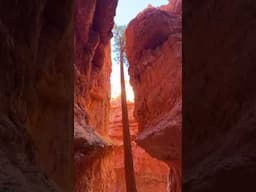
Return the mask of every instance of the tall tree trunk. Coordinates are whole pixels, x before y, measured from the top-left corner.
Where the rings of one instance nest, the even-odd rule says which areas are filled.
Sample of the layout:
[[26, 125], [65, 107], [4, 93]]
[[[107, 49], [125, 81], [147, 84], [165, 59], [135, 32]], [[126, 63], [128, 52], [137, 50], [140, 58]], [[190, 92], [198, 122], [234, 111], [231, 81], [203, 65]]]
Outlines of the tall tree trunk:
[[124, 67], [123, 52], [121, 49], [120, 60], [120, 67], [121, 87], [121, 97], [122, 113], [123, 133], [124, 153], [125, 172], [126, 186], [126, 192], [137, 192], [135, 179], [134, 172], [133, 159], [132, 154], [132, 150], [130, 136], [129, 126], [128, 113], [126, 99], [125, 81], [124, 76]]

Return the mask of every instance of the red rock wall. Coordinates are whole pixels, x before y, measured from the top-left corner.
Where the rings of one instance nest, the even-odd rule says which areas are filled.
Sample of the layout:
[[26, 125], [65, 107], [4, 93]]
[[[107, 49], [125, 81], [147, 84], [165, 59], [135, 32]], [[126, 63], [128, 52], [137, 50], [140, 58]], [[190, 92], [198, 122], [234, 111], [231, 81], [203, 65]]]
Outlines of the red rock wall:
[[141, 13], [133, 20], [129, 24], [126, 32], [127, 42], [127, 55], [129, 63], [129, 73], [131, 77], [131, 83], [134, 89], [135, 95], [135, 115], [139, 125], [139, 133], [135, 141], [153, 156], [166, 162], [171, 166], [175, 166], [176, 174], [177, 187], [170, 191], [181, 191], [181, 178], [180, 166], [181, 156], [181, 62], [181, 12], [169, 7], [165, 6], [160, 8], [148, 8]]
[[110, 104], [110, 82], [111, 64], [110, 39], [112, 36], [112, 29], [114, 22], [115, 9], [117, 4], [117, 0], [75, 0], [75, 12], [74, 49], [75, 58], [74, 56], [75, 77], [74, 88], [75, 86], [74, 117], [75, 166], [75, 191], [89, 191], [93, 189], [95, 191], [107, 191], [106, 185], [109, 179], [104, 170], [111, 166], [101, 166], [108, 161], [107, 157], [110, 144], [101, 136], [107, 136], [107, 128], [109, 116]]
[[[167, 184], [169, 168], [166, 164], [158, 160], [153, 158], [143, 149], [139, 146], [133, 141], [132, 144], [133, 159], [134, 163], [135, 174], [137, 189], [140, 192], [146, 191], [149, 192], [161, 191], [162, 192], [167, 192]], [[125, 186], [124, 153], [123, 146], [122, 123], [121, 106], [121, 102], [120, 98], [111, 101], [111, 108], [109, 132], [109, 137], [115, 144], [113, 147], [112, 152], [109, 156], [109, 158], [114, 163], [110, 169], [113, 170], [112, 176], [114, 175], [113, 179], [110, 181], [111, 192], [122, 192], [126, 191]], [[138, 124], [134, 117], [134, 103], [128, 102], [128, 109], [130, 132], [132, 140], [134, 140], [137, 134], [138, 130]]]
[[[134, 165], [135, 175], [137, 190], [140, 192], [146, 191], [149, 192], [153, 192], [157, 191], [166, 192], [168, 191], [167, 186], [168, 188], [168, 175], [169, 169], [167, 165], [157, 159], [152, 158], [145, 150], [140, 147], [133, 141], [132, 146]], [[109, 184], [109, 191], [107, 189], [106, 192], [126, 192], [125, 181], [125, 174], [123, 157], [124, 157], [123, 145], [120, 146], [115, 146], [111, 152], [108, 157], [108, 162], [115, 162], [108, 165], [108, 173], [113, 177], [107, 181]]]
[[[122, 141], [121, 109], [120, 98], [111, 102], [110, 125], [108, 131], [109, 143], [99, 135], [95, 135], [95, 133], [91, 127], [85, 125], [81, 127], [77, 123], [75, 131], [75, 167], [76, 171], [75, 180], [75, 191], [82, 192], [86, 191], [115, 192], [125, 192], [124, 155]], [[148, 154], [134, 142], [132, 143], [137, 186], [138, 191], [151, 191], [153, 192], [158, 190], [162, 192], [167, 192], [167, 184], [169, 168], [165, 163], [153, 158]], [[129, 118], [132, 137], [134, 139], [138, 129], [136, 121], [133, 116], [134, 103], [128, 103]]]
[[[64, 191], [72, 191], [72, 172], [73, 162], [71, 157], [72, 151], [73, 139], [72, 135], [73, 129], [73, 71], [72, 59], [73, 53], [73, 21], [72, 17], [73, 9], [73, 2], [64, 0], [42, 1], [37, 1], [25, 0], [21, 2], [15, 1], [2, 1], [0, 3], [0, 56], [1, 60], [0, 69], [0, 125], [1, 129], [0, 134], [0, 165], [1, 169], [0, 178], [0, 191], [57, 191], [49, 179], [53, 179], [60, 187]], [[42, 172], [46, 173], [47, 177], [42, 174]]]
[[255, 75], [256, 67], [255, 62], [256, 58], [255, 53], [256, 48], [255, 39], [256, 28], [255, 19], [256, 1], [242, 1], [237, 0], [231, 1], [217, 1], [210, 0], [202, 1], [184, 2], [183, 17], [184, 39], [183, 55], [185, 67], [183, 73], [184, 96], [183, 100], [184, 106], [183, 115], [184, 119], [183, 128], [183, 180], [184, 184], [183, 191], [187, 192], [230, 191], [234, 192], [243, 191], [255, 191], [256, 188], [254, 179], [256, 175], [256, 152], [255, 148], [256, 144], [255, 135], [256, 134], [255, 123], [256, 116], [255, 103], [256, 94], [255, 87]]
[[[108, 135], [111, 139], [114, 142], [118, 143], [122, 142], [123, 139], [122, 134], [122, 122], [121, 103], [121, 97], [117, 97], [119, 98], [112, 99], [111, 102], [110, 118], [109, 121]], [[138, 124], [135, 118], [134, 117], [134, 103], [130, 102], [127, 102], [128, 116], [129, 120], [129, 124], [131, 139], [134, 140], [136, 135], [137, 135], [138, 129]]]
[[94, 191], [97, 192], [110, 192], [113, 186], [114, 185], [110, 185], [116, 180], [116, 175], [113, 168], [115, 163], [113, 160], [112, 155], [112, 151], [111, 147], [107, 148], [103, 145], [99, 145], [93, 149], [95, 150], [89, 154], [77, 153], [75, 155], [75, 167], [76, 171], [75, 180], [75, 191], [80, 192]]
[[109, 42], [112, 35], [113, 20], [115, 13], [115, 8], [117, 4], [117, 1], [87, 0], [75, 0], [75, 36], [74, 40], [75, 56], [74, 60], [75, 66], [75, 108], [78, 105], [87, 113], [86, 118], [89, 124], [98, 132], [102, 134], [106, 134], [106, 128], [108, 121], [110, 93], [110, 78], [111, 68], [110, 47]]

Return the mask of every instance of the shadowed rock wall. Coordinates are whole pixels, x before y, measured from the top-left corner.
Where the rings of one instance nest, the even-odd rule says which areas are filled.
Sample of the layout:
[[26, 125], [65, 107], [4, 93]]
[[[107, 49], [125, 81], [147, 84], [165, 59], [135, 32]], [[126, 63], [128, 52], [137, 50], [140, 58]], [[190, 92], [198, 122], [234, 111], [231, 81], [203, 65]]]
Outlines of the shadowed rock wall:
[[63, 191], [72, 191], [72, 171], [73, 163], [72, 159], [73, 131], [73, 67], [72, 63], [73, 51], [73, 21], [72, 17], [73, 9], [73, 1], [62, 1], [57, 0], [49, 1], [36, 1], [26, 0], [21, 2], [17, 1], [8, 1], [0, 0], [0, 56], [1, 60], [0, 69], [0, 125], [1, 129], [0, 133], [1, 143], [0, 151], [1, 155], [0, 161], [1, 167], [0, 180], [0, 190], [29, 191], [58, 191], [45, 175], [38, 170], [40, 170], [57, 183]]
[[184, 95], [183, 102], [184, 106], [183, 113], [184, 117], [183, 130], [183, 192], [194, 192], [231, 191], [235, 192], [242, 191], [255, 191], [256, 187], [253, 179], [256, 175], [256, 150], [255, 152], [256, 143], [255, 136], [256, 132], [255, 123], [256, 111], [255, 104], [256, 92], [254, 83], [255, 81], [256, 62], [255, 51], [256, 47], [255, 40], [256, 27], [255, 18], [256, 2], [247, 0], [243, 1], [236, 0], [232, 1], [212, 1], [214, 0], [202, 1], [184, 2], [183, 13], [184, 44], [183, 51], [184, 68], [183, 75]]

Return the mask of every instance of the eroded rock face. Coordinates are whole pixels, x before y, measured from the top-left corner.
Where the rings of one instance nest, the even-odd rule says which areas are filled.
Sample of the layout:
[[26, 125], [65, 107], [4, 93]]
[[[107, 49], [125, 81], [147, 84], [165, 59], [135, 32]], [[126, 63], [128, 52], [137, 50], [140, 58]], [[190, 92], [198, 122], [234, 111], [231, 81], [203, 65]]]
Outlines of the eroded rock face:
[[117, 0], [75, 0], [75, 12], [74, 16], [75, 21], [74, 42], [75, 58], [74, 56], [75, 78], [74, 86], [75, 88], [75, 98], [74, 109], [75, 113], [74, 120], [75, 164], [75, 172], [76, 177], [75, 182], [75, 191], [88, 191], [93, 190], [104, 191], [108, 190], [105, 186], [108, 178], [104, 171], [97, 173], [103, 170], [102, 163], [108, 161], [106, 159], [109, 152], [110, 144], [103, 137], [107, 135], [107, 127], [109, 118], [110, 102], [110, 84], [111, 62], [110, 39], [112, 36], [112, 30], [114, 22], [115, 9], [117, 5]]
[[[89, 191], [91, 192], [95, 192], [99, 191], [106, 192], [112, 191], [111, 188], [114, 185], [110, 185], [117, 179], [115, 173], [113, 169], [115, 163], [112, 158], [111, 153], [113, 152], [111, 146], [107, 146], [103, 141], [102, 143], [102, 138], [93, 136], [89, 139], [94, 141], [91, 144], [92, 148], [89, 149], [80, 144], [80, 150], [75, 152], [75, 168], [76, 172], [75, 177], [75, 192], [85, 192]], [[76, 147], [79, 147], [78, 143], [76, 143]], [[81, 132], [79, 135], [82, 136]], [[84, 141], [84, 138], [81, 139]]]
[[[134, 117], [134, 103], [128, 101], [127, 105], [128, 109], [130, 132], [132, 141], [132, 147], [134, 167], [137, 190], [140, 192], [146, 191], [149, 192], [161, 191], [162, 192], [167, 192], [167, 184], [169, 168], [166, 164], [162, 162], [157, 159], [153, 158], [143, 149], [134, 142], [136, 136], [138, 131], [138, 124]], [[114, 177], [110, 184], [111, 186], [111, 192], [126, 192], [125, 185], [124, 155], [123, 144], [122, 124], [121, 103], [120, 98], [117, 98], [111, 102], [111, 110], [109, 132], [109, 136], [111, 140], [115, 143], [112, 152], [109, 157], [114, 163], [110, 169], [113, 170], [112, 174]]]
[[75, 106], [75, 111], [74, 118], [75, 116], [74, 127], [74, 152], [75, 174], [75, 189], [74, 191], [78, 192], [93, 191], [97, 191], [108, 192], [108, 184], [113, 177], [112, 175], [111, 177], [113, 162], [109, 160], [108, 155], [112, 152], [111, 148], [111, 144], [109, 143], [93, 129], [93, 127], [89, 126], [84, 115], [84, 111]]
[[183, 74], [184, 95], [183, 102], [185, 107], [183, 113], [185, 120], [183, 126], [183, 191], [188, 192], [194, 192], [231, 191], [235, 192], [242, 191], [256, 191], [255, 183], [252, 178], [256, 177], [256, 153], [255, 149], [256, 143], [255, 137], [256, 131], [255, 127], [256, 111], [255, 104], [256, 93], [254, 84], [256, 67], [255, 62], [255, 51], [256, 47], [255, 40], [256, 27], [255, 22], [255, 13], [256, 5], [255, 1], [211, 1], [206, 1], [186, 2], [183, 9], [184, 45], [183, 49], [185, 66]]
[[[48, 1], [36, 1], [26, 0], [21, 2], [13, 1], [0, 1], [0, 56], [1, 60], [0, 69], [0, 115], [1, 123], [0, 140], [1, 144], [0, 151], [1, 155], [0, 160], [1, 167], [0, 180], [0, 191], [57, 191], [49, 179], [54, 180], [60, 187], [64, 191], [72, 191], [72, 171], [73, 163], [72, 158], [73, 139], [72, 135], [73, 129], [73, 67], [72, 63], [73, 49], [73, 21], [72, 17], [73, 7], [72, 1], [62, 1], [58, 0]], [[46, 177], [42, 172], [44, 172], [49, 178]]]
[[[118, 143], [123, 142], [122, 131], [123, 130], [122, 125], [122, 121], [121, 102], [121, 97], [117, 97], [117, 98], [111, 100], [111, 106], [109, 123], [108, 134], [112, 141]], [[131, 140], [134, 140], [138, 132], [138, 124], [134, 116], [134, 103], [128, 101], [127, 104], [128, 113], [129, 123], [129, 128], [130, 132]]]
[[135, 95], [135, 115], [139, 125], [139, 133], [135, 141], [153, 156], [166, 162], [171, 166], [174, 166], [178, 173], [176, 179], [178, 186], [170, 191], [180, 191], [180, 178], [181, 174], [180, 170], [181, 152], [181, 16], [180, 12], [164, 7], [159, 8], [148, 8], [141, 13], [133, 20], [129, 24], [126, 32], [127, 42], [127, 55], [129, 62], [129, 73], [131, 77], [131, 83], [134, 89]]
[[93, 1], [75, 0], [75, 35], [74, 42], [75, 56], [74, 60], [75, 66], [75, 104], [77, 104], [87, 113], [86, 118], [89, 124], [96, 130], [103, 135], [106, 134], [106, 128], [108, 121], [110, 93], [110, 84], [111, 62], [110, 46], [109, 42], [112, 35], [113, 20], [117, 3], [117, 1], [113, 1], [91, 0]]
[[[140, 147], [134, 142], [132, 144], [133, 158], [135, 175], [137, 190], [139, 192], [147, 191], [149, 192], [153, 192], [157, 191], [166, 192], [168, 191], [168, 179], [169, 169], [167, 165], [157, 159], [152, 158], [145, 150]], [[105, 167], [105, 169], [108, 168], [108, 173], [112, 176], [111, 180], [108, 180], [109, 186], [109, 191], [114, 192], [126, 192], [125, 181], [125, 177], [124, 162], [123, 160], [124, 156], [123, 145], [119, 146], [114, 146], [112, 152], [108, 155], [109, 162], [115, 162], [112, 164], [107, 164], [112, 166]]]

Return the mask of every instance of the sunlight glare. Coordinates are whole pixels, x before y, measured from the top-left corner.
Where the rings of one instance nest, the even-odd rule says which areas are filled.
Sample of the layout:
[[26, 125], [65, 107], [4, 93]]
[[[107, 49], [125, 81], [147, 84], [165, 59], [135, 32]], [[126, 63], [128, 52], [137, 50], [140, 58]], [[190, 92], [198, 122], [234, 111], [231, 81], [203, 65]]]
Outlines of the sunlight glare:
[[[154, 6], [158, 6], [169, 3], [168, 2], [168, 0], [139, 0], [141, 1], [133, 0], [128, 1], [126, 0], [119, 0], [117, 8], [117, 13], [115, 18], [115, 22], [119, 25], [127, 25], [137, 14], [143, 10], [150, 4]], [[121, 95], [120, 76], [120, 66], [114, 61], [113, 56], [114, 56], [112, 51], [112, 63], [111, 84], [111, 100], [115, 99]], [[133, 89], [129, 82], [128, 67], [124, 67], [126, 92], [127, 100], [127, 101], [134, 102], [134, 94]], [[113, 46], [113, 40], [112, 38], [111, 43]]]
[[[118, 98], [121, 94], [120, 77], [120, 72], [119, 65], [115, 63], [113, 63], [112, 71], [111, 76], [111, 98], [112, 100]], [[126, 93], [127, 101], [134, 102], [134, 94], [133, 89], [129, 82], [129, 79], [128, 70], [126, 66], [124, 71], [125, 75], [125, 79]]]

